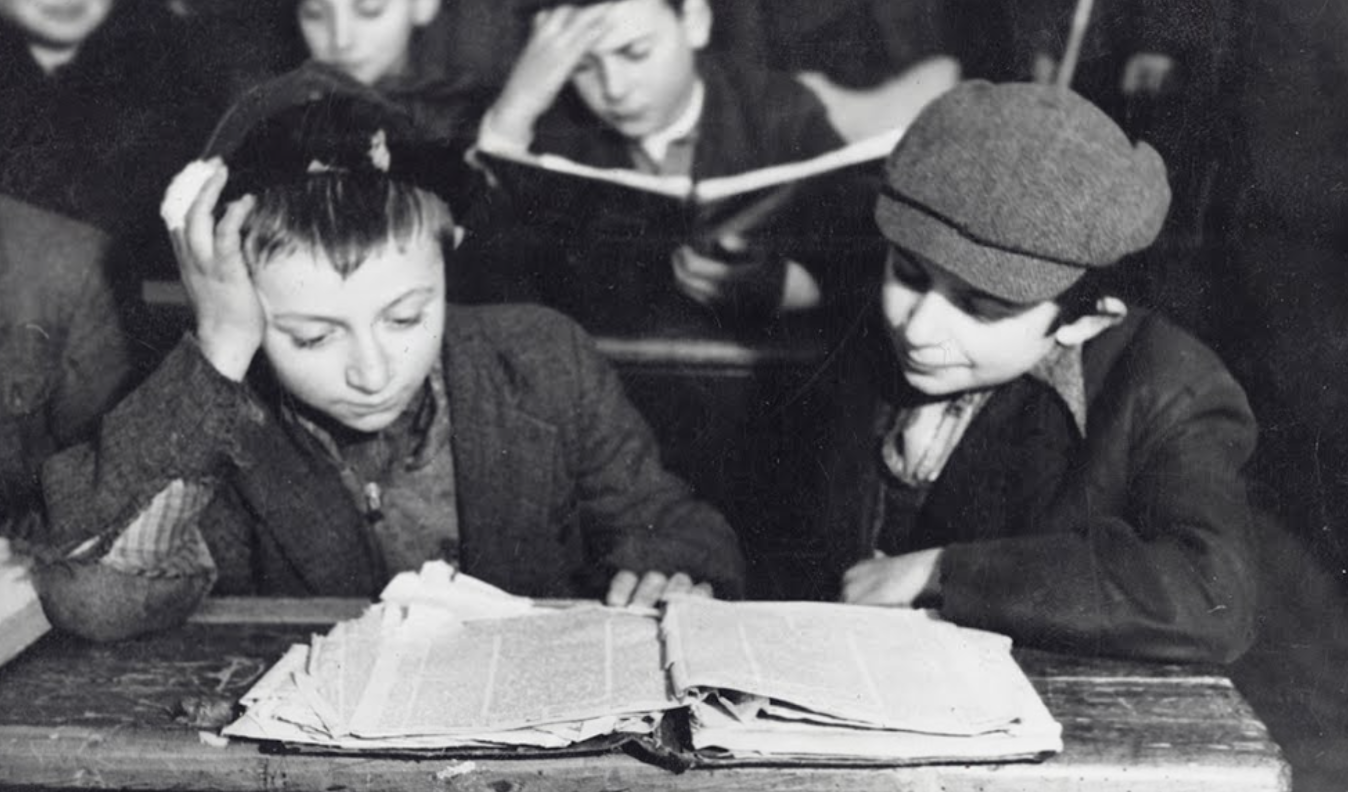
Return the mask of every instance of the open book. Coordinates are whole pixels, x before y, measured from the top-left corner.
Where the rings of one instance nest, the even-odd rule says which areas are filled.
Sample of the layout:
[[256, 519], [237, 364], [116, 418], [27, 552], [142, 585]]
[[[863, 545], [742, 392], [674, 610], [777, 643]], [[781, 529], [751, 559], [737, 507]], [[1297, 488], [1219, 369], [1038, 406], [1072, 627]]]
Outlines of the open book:
[[626, 740], [645, 745], [650, 755], [677, 756], [682, 765], [789, 763], [891, 765], [1038, 759], [1061, 750], [1060, 730], [1010, 654], [1009, 638], [956, 627], [921, 612], [802, 602], [729, 603], [691, 597], [670, 602], [662, 614], [588, 605], [543, 608], [513, 597], [491, 615], [473, 581], [471, 619], [460, 606], [440, 608], [421, 595], [375, 606], [363, 616], [290, 651], [243, 699], [247, 714], [224, 731], [226, 735], [353, 752], [506, 752], [568, 750]]
[[734, 235], [745, 236], [763, 226], [792, 201], [796, 192], [813, 181], [838, 176], [849, 169], [874, 163], [889, 155], [904, 132], [897, 128], [803, 161], [786, 163], [724, 177], [696, 180], [683, 176], [657, 176], [633, 170], [591, 167], [556, 155], [511, 151], [476, 151], [472, 157], [513, 200], [526, 223], [551, 228], [568, 239], [593, 237], [698, 242]]
[[1061, 731], [1010, 654], [1009, 638], [941, 622], [927, 612], [805, 602], [728, 603], [684, 598], [668, 604], [661, 624], [671, 683], [689, 705], [691, 747], [700, 763], [820, 762], [878, 764], [997, 761], [1039, 758], [1061, 750]]

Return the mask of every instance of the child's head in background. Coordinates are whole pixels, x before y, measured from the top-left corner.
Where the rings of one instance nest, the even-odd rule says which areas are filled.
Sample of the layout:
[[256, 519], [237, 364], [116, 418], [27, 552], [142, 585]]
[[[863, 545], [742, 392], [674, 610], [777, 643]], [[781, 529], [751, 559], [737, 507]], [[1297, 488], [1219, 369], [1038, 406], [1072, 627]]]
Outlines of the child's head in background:
[[440, 10], [441, 0], [298, 0], [296, 7], [297, 25], [312, 58], [337, 69], [366, 85], [373, 85], [381, 80], [402, 75], [408, 67], [413, 39], [418, 30], [431, 22]]
[[0, 0], [0, 19], [17, 29], [27, 39], [30, 51], [34, 58], [45, 71], [50, 72], [74, 59], [83, 43], [105, 23], [117, 0], [68, 0], [59, 4], [45, 0]]
[[583, 58], [571, 75], [571, 85], [586, 105], [602, 121], [628, 138], [637, 139], [662, 130], [674, 123], [691, 102], [699, 77], [695, 54], [710, 42], [711, 11], [706, 0], [617, 0], [608, 5], [605, 33]]

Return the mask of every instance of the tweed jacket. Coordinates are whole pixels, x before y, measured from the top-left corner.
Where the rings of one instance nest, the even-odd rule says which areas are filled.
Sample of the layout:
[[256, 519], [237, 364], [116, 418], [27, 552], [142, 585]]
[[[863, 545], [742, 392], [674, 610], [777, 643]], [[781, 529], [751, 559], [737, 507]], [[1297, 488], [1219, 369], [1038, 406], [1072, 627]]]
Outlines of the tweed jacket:
[[[1230, 661], [1247, 648], [1252, 637], [1256, 593], [1251, 549], [1252, 513], [1241, 472], [1255, 444], [1256, 427], [1243, 391], [1211, 350], [1158, 315], [1135, 311], [1125, 322], [1088, 342], [1082, 351], [1088, 420], [1083, 439], [1058, 392], [1027, 375], [998, 389], [967, 430], [918, 512], [901, 553], [942, 545], [941, 613], [954, 622], [1007, 634], [1019, 643], [1086, 654], [1110, 654], [1185, 661]], [[858, 367], [841, 380], [825, 463], [828, 476], [825, 518], [837, 574], [869, 553], [882, 475], [874, 424], [881, 393], [902, 391], [901, 377], [892, 359], [858, 353]]]
[[129, 377], [130, 365], [113, 298], [103, 272], [108, 242], [104, 235], [92, 228], [0, 194], [0, 532], [27, 533], [16, 522], [36, 512], [40, 503], [38, 472], [47, 456], [84, 438], [104, 411], [112, 407]]
[[[721, 597], [742, 594], [743, 562], [735, 535], [716, 511], [693, 498], [686, 486], [663, 468], [651, 432], [625, 397], [617, 376], [575, 324], [546, 309], [518, 306], [450, 307], [442, 359], [450, 407], [460, 542], [460, 569], [518, 594], [541, 597], [598, 597], [616, 569], [681, 571], [711, 583]], [[362, 517], [332, 462], [294, 422], [281, 421], [265, 390], [221, 378], [187, 339], [148, 381], [108, 416], [99, 441], [58, 457], [43, 473], [56, 542], [67, 543], [123, 526], [173, 479], [216, 480], [216, 496], [198, 522], [220, 572], [216, 593], [298, 596], [374, 596], [382, 588]], [[186, 617], [204, 587], [198, 579], [167, 580], [157, 589], [133, 575], [112, 575], [104, 564], [49, 571], [42, 587], [48, 610], [63, 626], [100, 637], [129, 634]], [[137, 593], [114, 603], [108, 588]]]

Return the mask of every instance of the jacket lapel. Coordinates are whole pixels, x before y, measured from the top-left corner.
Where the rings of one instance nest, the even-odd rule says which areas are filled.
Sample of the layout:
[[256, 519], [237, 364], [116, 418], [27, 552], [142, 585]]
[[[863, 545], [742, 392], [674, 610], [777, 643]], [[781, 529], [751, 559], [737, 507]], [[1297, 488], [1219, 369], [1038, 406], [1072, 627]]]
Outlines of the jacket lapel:
[[[244, 463], [255, 467], [252, 475], [242, 476], [244, 496], [281, 557], [264, 563], [262, 573], [280, 577], [282, 568], [295, 576], [302, 591], [314, 595], [374, 595], [383, 581], [375, 580], [371, 551], [361, 517], [342, 484], [339, 475], [316, 442], [297, 425], [271, 419], [253, 430], [259, 435], [244, 447], [259, 449], [257, 458]], [[267, 589], [294, 588], [295, 583], [272, 579], [264, 584]], [[267, 555], [265, 546], [257, 551]]]
[[543, 582], [556, 564], [555, 545], [547, 540], [554, 497], [554, 471], [558, 457], [557, 428], [521, 409], [522, 384], [509, 359], [485, 343], [472, 327], [451, 318], [446, 327], [445, 373], [451, 413], [460, 534], [460, 563], [465, 571], [493, 583], [511, 582], [520, 592], [547, 590]]

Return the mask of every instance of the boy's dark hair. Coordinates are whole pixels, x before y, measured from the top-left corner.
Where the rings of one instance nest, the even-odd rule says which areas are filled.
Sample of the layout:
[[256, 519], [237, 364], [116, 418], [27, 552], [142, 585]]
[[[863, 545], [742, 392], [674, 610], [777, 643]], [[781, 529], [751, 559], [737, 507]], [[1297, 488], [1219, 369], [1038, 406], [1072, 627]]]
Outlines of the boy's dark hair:
[[1078, 320], [1095, 312], [1099, 299], [1106, 295], [1106, 279], [1096, 272], [1090, 272], [1051, 300], [1059, 306], [1059, 312], [1047, 332], [1052, 333], [1062, 326], [1069, 325]]
[[318, 173], [299, 181], [268, 186], [255, 193], [258, 202], [242, 227], [245, 259], [253, 272], [279, 255], [298, 250], [322, 251], [342, 277], [350, 276], [371, 255], [383, 249], [388, 244], [405, 245], [424, 232], [437, 240], [446, 259], [452, 254], [454, 225], [448, 208], [441, 199], [413, 185], [382, 177], [338, 172]]
[[221, 205], [248, 193], [258, 200], [243, 227], [246, 260], [252, 270], [281, 253], [303, 248], [323, 252], [342, 276], [350, 275], [367, 257], [391, 241], [403, 245], [421, 232], [430, 232], [441, 242], [446, 258], [452, 250], [453, 218], [441, 195], [447, 192], [452, 171], [445, 166], [453, 158], [443, 146], [422, 139], [409, 116], [364, 86], [328, 68], [311, 64], [247, 93], [221, 120], [204, 156], [223, 156], [231, 172]]

